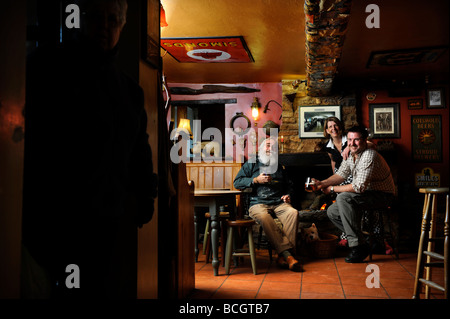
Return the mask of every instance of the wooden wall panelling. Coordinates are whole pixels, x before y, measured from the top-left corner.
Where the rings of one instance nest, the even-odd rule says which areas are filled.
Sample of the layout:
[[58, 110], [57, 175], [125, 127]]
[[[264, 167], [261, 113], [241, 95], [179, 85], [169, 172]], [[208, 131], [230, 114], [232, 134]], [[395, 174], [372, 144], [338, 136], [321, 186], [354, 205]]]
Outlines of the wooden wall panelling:
[[[187, 180], [193, 180], [196, 189], [225, 189], [236, 190], [233, 185], [234, 179], [243, 164], [238, 162], [226, 163], [206, 163], [203, 162], [199, 163], [186, 163], [186, 172]], [[243, 211], [240, 205], [240, 196], [236, 196], [236, 206], [239, 212]]]
[[194, 242], [194, 191], [195, 185], [193, 181], [188, 181], [185, 166], [180, 164], [178, 167], [178, 189], [177, 193], [178, 209], [178, 238], [177, 261], [178, 267], [177, 282], [178, 298], [185, 298], [195, 287]]
[[161, 241], [160, 249], [159, 274], [159, 298], [164, 299], [179, 299], [186, 298], [191, 291], [195, 288], [195, 269], [194, 258], [195, 254], [194, 247], [194, 189], [195, 185], [193, 181], [188, 182], [186, 166], [183, 162], [171, 166], [171, 174], [176, 192], [175, 196], [171, 198], [169, 210], [160, 216], [160, 228], [159, 241]]
[[243, 164], [234, 162], [230, 163], [206, 163], [202, 162], [200, 163], [186, 163], [186, 169], [187, 179], [194, 181], [196, 189], [228, 189], [235, 190], [233, 183], [235, 177]]
[[16, 299], [20, 297], [21, 244], [22, 226], [22, 208], [24, 149], [24, 125], [23, 108], [25, 104], [26, 28], [26, 1], [21, 0], [17, 1], [0, 1], [0, 37], [2, 45], [0, 52], [0, 160], [0, 254], [1, 258], [0, 285], [0, 299]]

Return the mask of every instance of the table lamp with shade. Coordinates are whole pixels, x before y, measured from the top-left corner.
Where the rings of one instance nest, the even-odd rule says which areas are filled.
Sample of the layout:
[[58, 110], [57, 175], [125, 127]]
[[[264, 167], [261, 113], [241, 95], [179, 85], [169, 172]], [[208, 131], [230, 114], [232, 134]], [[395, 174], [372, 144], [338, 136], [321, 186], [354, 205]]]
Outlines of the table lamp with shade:
[[[192, 132], [190, 126], [190, 120], [188, 119], [181, 118], [178, 125], [176, 129], [172, 130], [170, 135], [170, 139], [174, 145], [179, 144], [180, 148], [176, 151], [181, 158], [181, 160], [185, 160], [189, 157], [191, 157], [192, 141]], [[172, 152], [171, 155], [172, 157]]]
[[[170, 139], [175, 143], [184, 137], [188, 137], [189, 140], [191, 140], [193, 136], [192, 133], [190, 125], [190, 120], [188, 119], [181, 118], [177, 127], [171, 132]], [[183, 134], [180, 133], [183, 132]]]
[[181, 118], [179, 124], [177, 128], [177, 133], [179, 134], [180, 131], [183, 131], [188, 133], [190, 138], [192, 138], [192, 133], [190, 125], [190, 120], [188, 119]]

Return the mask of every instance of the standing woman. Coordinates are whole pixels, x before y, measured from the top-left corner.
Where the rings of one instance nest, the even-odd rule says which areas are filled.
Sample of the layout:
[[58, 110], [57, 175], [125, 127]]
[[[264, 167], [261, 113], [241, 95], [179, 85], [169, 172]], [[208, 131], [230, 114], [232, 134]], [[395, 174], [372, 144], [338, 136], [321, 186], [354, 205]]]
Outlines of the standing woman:
[[[344, 126], [342, 122], [336, 117], [329, 117], [325, 120], [324, 127], [324, 133], [325, 138], [329, 138], [329, 142], [325, 145], [324, 149], [328, 154], [330, 156], [333, 175], [337, 172], [342, 162], [343, 158], [347, 158], [349, 150], [347, 146], [347, 137], [343, 134], [344, 130]], [[339, 243], [340, 246], [347, 246], [347, 241], [346, 234], [342, 233], [340, 237], [341, 241]], [[350, 184], [352, 181], [352, 174], [341, 184], [342, 185]]]
[[[330, 157], [333, 174], [337, 172], [342, 162], [342, 160], [347, 158], [349, 150], [347, 146], [347, 137], [343, 134], [344, 130], [344, 126], [342, 122], [336, 117], [329, 117], [325, 120], [324, 127], [324, 136], [330, 140], [325, 146], [324, 150], [327, 152]], [[347, 180], [342, 183], [344, 184], [348, 184], [352, 182], [352, 176], [349, 176]]]

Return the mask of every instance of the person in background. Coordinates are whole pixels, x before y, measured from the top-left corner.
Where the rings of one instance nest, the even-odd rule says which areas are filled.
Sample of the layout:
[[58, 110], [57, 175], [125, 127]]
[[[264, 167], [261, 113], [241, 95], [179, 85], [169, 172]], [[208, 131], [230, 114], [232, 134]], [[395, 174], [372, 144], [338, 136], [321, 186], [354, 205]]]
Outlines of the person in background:
[[[270, 243], [278, 253], [277, 263], [280, 267], [289, 269], [293, 271], [302, 271], [301, 263], [295, 258], [296, 239], [298, 228], [298, 211], [291, 206], [292, 183], [287, 177], [283, 168], [278, 162], [278, 156], [277, 141], [273, 138], [268, 137], [260, 144], [258, 158], [254, 161], [249, 160], [243, 165], [234, 180], [234, 187], [238, 189], [252, 188], [252, 194], [250, 198], [250, 202], [249, 215], [261, 225]], [[273, 215], [279, 219], [283, 226], [281, 231], [275, 221]]]
[[[342, 231], [346, 233], [351, 251], [349, 255], [345, 258], [345, 262], [354, 263], [361, 262], [369, 255], [369, 248], [361, 231], [361, 216], [364, 209], [374, 209], [388, 206], [393, 200], [395, 193], [395, 186], [389, 166], [384, 159], [376, 150], [367, 147], [367, 131], [361, 127], [354, 127], [348, 130], [347, 138], [350, 151], [350, 155], [346, 160], [342, 161], [341, 165], [337, 173], [322, 181], [315, 181], [318, 190], [322, 190], [326, 194], [337, 194], [336, 200], [327, 210], [327, 214], [330, 220]], [[341, 185], [351, 174], [353, 177], [351, 184]]]
[[[328, 117], [325, 121], [324, 125], [324, 129], [323, 133], [325, 138], [329, 138], [329, 142], [325, 145], [324, 149], [328, 154], [330, 158], [333, 173], [336, 173], [340, 166], [342, 160], [347, 158], [349, 150], [347, 146], [347, 138], [344, 132], [344, 126], [342, 122], [336, 117]], [[351, 183], [351, 176], [348, 182]]]
[[146, 131], [147, 123], [143, 91], [137, 83], [121, 71], [116, 64], [120, 36], [126, 22], [127, 4], [126, 0], [90, 0], [79, 2], [82, 17], [79, 37], [59, 46], [42, 46], [29, 57], [27, 64], [27, 85], [25, 115], [26, 124], [25, 149], [23, 233], [24, 268], [24, 298], [135, 298], [136, 285], [135, 268], [137, 228], [151, 221], [154, 209], [154, 199], [157, 195], [157, 176], [153, 171], [152, 154]]

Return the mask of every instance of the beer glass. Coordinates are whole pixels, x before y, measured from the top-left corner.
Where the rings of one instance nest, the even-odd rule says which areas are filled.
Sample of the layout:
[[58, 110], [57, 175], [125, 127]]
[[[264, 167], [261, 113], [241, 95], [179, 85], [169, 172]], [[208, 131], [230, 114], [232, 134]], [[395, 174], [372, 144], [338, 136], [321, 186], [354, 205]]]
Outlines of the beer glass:
[[305, 182], [305, 190], [308, 192], [312, 192], [316, 191], [316, 186], [314, 181], [313, 178], [309, 177], [308, 177]]

